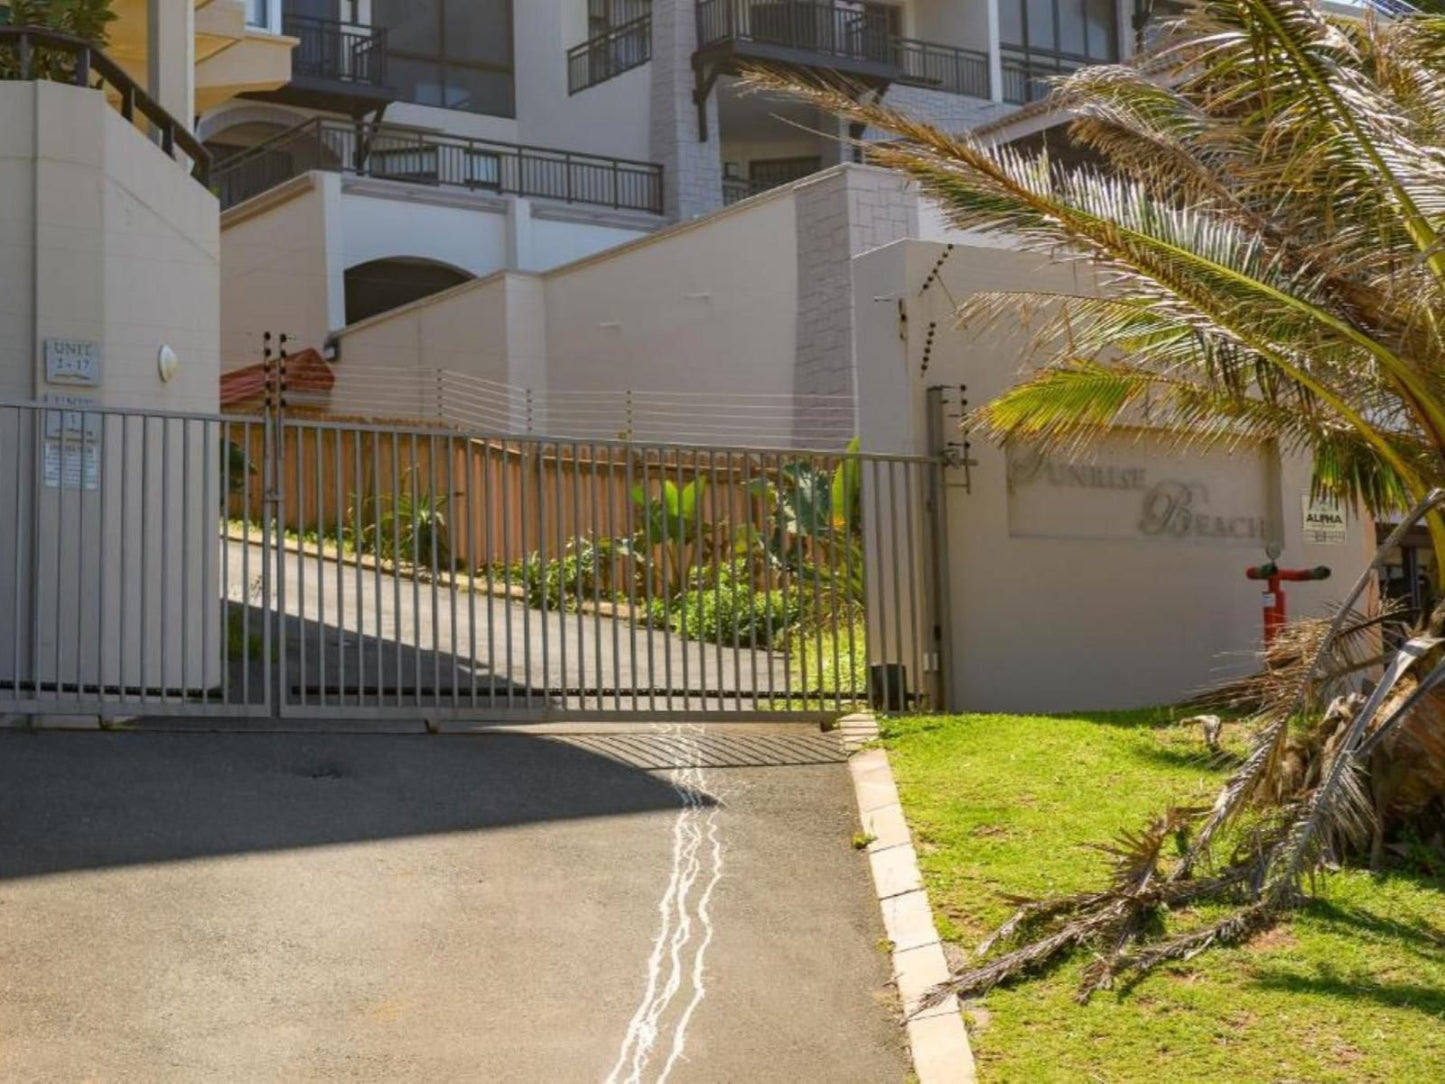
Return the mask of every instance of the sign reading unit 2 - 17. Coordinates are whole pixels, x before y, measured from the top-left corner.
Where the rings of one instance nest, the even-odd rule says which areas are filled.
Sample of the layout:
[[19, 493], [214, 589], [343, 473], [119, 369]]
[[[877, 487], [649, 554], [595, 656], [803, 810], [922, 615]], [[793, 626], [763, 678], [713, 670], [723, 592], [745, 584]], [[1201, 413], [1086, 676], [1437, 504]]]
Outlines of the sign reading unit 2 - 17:
[[102, 369], [100, 344], [91, 341], [67, 339], [45, 339], [43, 348], [47, 383], [64, 385], [97, 386], [101, 383]]

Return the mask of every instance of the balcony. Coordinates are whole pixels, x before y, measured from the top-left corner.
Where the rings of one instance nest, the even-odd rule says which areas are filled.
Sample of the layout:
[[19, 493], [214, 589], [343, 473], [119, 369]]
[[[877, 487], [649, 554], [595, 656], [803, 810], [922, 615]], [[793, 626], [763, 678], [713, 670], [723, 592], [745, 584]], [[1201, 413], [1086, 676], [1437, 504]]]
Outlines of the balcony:
[[1089, 65], [1109, 62], [1103, 59], [1075, 54], [1027, 48], [1003, 43], [1000, 48], [1003, 101], [1014, 104], [1025, 104], [1046, 98], [1052, 88], [1051, 78], [1069, 73]]
[[288, 13], [283, 16], [283, 33], [299, 40], [292, 54], [292, 78], [286, 86], [275, 91], [256, 96], [295, 105], [354, 115], [360, 115], [387, 104], [396, 96], [387, 83], [387, 33], [385, 28], [365, 26], [333, 20]]
[[340, 121], [318, 117], [219, 162], [212, 174], [224, 210], [308, 171], [320, 170], [485, 193], [506, 194], [661, 215], [663, 208], [662, 167], [651, 163], [453, 136], [395, 125]]
[[825, 0], [697, 0], [698, 51], [694, 58], [699, 108], [719, 75], [735, 72], [748, 61], [836, 71], [857, 82], [883, 87], [895, 83], [990, 99], [989, 59], [986, 52], [902, 37], [897, 34], [899, 8], [892, 5]]
[[834, 0], [699, 0], [697, 10], [699, 54], [712, 54], [725, 61], [760, 61], [809, 67], [824, 67], [868, 81], [892, 82], [900, 73], [895, 47], [893, 7], [877, 4], [848, 5]]
[[652, 23], [650, 14], [645, 14], [568, 50], [567, 59], [569, 95], [573, 95], [647, 63], [651, 58]]

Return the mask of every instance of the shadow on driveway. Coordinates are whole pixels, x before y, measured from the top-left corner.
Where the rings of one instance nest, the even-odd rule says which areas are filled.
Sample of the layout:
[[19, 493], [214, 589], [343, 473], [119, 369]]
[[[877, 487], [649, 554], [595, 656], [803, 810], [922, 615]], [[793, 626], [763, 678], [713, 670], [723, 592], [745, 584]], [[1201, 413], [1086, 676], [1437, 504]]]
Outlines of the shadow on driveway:
[[[71, 871], [453, 832], [677, 809], [683, 800], [672, 784], [609, 755], [590, 752], [570, 743], [521, 735], [474, 737], [383, 735], [0, 733], [0, 880]], [[649, 767], [672, 764], [665, 749], [653, 740]], [[698, 793], [693, 800], [711, 805], [713, 798]]]

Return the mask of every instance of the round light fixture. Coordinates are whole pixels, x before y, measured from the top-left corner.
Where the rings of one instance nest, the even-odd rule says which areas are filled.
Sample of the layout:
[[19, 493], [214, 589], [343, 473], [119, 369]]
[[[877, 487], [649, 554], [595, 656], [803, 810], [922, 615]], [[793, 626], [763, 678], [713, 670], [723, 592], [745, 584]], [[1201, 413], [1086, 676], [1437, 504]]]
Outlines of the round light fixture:
[[160, 379], [164, 382], [169, 382], [175, 375], [179, 367], [179, 360], [173, 349], [168, 345], [162, 345], [159, 351], [157, 360]]

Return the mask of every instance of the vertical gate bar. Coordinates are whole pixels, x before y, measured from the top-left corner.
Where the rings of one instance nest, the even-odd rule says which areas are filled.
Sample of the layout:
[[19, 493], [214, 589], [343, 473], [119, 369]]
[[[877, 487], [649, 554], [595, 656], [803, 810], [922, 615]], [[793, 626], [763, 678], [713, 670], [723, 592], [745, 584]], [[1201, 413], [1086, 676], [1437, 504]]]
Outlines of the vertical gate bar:
[[491, 439], [487, 438], [483, 443], [482, 490], [482, 524], [486, 583], [486, 594], [487, 648], [489, 709], [495, 709], [496, 687], [495, 644], [495, 616], [496, 598], [494, 590], [494, 552], [493, 531], [496, 518], [493, 514], [491, 485], [492, 461]]
[[469, 436], [464, 439], [464, 475], [467, 549], [466, 558], [466, 579], [468, 595], [468, 646], [470, 689], [469, 696], [469, 707], [475, 709], [477, 701], [477, 674], [478, 655], [476, 641], [476, 584], [475, 580], [477, 568], [476, 549], [477, 510], [474, 501], [473, 469], [475, 443]]
[[391, 453], [391, 498], [390, 511], [392, 542], [390, 561], [393, 601], [392, 627], [390, 641], [393, 650], [395, 679], [394, 690], [395, 705], [399, 708], [403, 702], [404, 665], [402, 643], [403, 627], [401, 575], [400, 512], [400, 433], [394, 430], [388, 434]]
[[[681, 582], [680, 587], [684, 618], [677, 631], [677, 640], [681, 656], [681, 675], [682, 709], [685, 713], [691, 710], [691, 690], [689, 676], [689, 657], [687, 628], [685, 616], [693, 587], [691, 580], [687, 538], [689, 525], [681, 498], [685, 490], [683, 463], [683, 450], [680, 446], [674, 449], [676, 484], [679, 495], [679, 513], [677, 527], [678, 562]], [[701, 495], [700, 487], [694, 484], [693, 489], [695, 508]], [[693, 557], [695, 561], [699, 537], [695, 532], [693, 538]]]
[[189, 644], [190, 621], [189, 592], [191, 574], [190, 551], [190, 465], [189, 444], [193, 419], [183, 418], [180, 422], [182, 456], [181, 559], [181, 598], [179, 635], [180, 645], [180, 681], [179, 692], [182, 699], [187, 698], [189, 687]]
[[[778, 711], [776, 682], [777, 648], [776, 636], [781, 635], [783, 639], [785, 665], [787, 638], [790, 633], [786, 610], [782, 605], [781, 597], [777, 600], [780, 608], [775, 627], [773, 606], [775, 577], [767, 549], [767, 541], [763, 533], [767, 527], [766, 511], [760, 514], [754, 528], [754, 504], [751, 492], [744, 495], [750, 560], [758, 560], [761, 566], [765, 616], [768, 627], [768, 642], [766, 660], [768, 711]], [[767, 494], [769, 485], [768, 455], [760, 452], [758, 466], [758, 478], [755, 488], [762, 494]], [[758, 502], [758, 509], [766, 510], [765, 498]]]
[[208, 610], [214, 594], [211, 583], [211, 563], [217, 540], [214, 532], [208, 532], [204, 529], [212, 509], [217, 508], [220, 504], [213, 504], [210, 486], [212, 479], [211, 451], [213, 443], [209, 431], [214, 423], [209, 419], [203, 419], [200, 423], [202, 434], [202, 460], [203, 464], [200, 536], [203, 540], [200, 593], [201, 603], [200, 619], [202, 635], [200, 686], [202, 703], [209, 703], [211, 698], [210, 685], [207, 679], [211, 626]]
[[[41, 700], [43, 691], [43, 663], [40, 657], [42, 622], [40, 596], [40, 546], [43, 491], [32, 482], [31, 516], [32, 520], [32, 542], [30, 558], [30, 590], [31, 636], [29, 651], [34, 699]], [[43, 409], [35, 416], [37, 420], [32, 426], [32, 466], [39, 466], [43, 475], [44, 438], [47, 414]]]
[[[896, 663], [901, 672], [905, 659], [905, 651], [902, 622], [902, 594], [899, 571], [896, 495], [896, 460], [889, 459], [888, 464], [889, 528], [889, 560], [892, 576]], [[900, 673], [899, 686], [899, 709], [906, 709], [908, 676]]]
[[[242, 642], [241, 695], [243, 703], [250, 706], [250, 639], [249, 635], [250, 615], [250, 516], [251, 502], [250, 479], [250, 455], [253, 427], [248, 421], [242, 425], [245, 456], [241, 482], [242, 492], [241, 503], [244, 541], [241, 551], [242, 576], [241, 609]], [[262, 423], [262, 449], [263, 463], [261, 511], [263, 578], [261, 609], [263, 615], [269, 615], [272, 609], [268, 591], [269, 583], [265, 546], [266, 522], [270, 511], [266, 498], [268, 494], [268, 464], [274, 453], [266, 423]], [[269, 651], [263, 651], [264, 667], [269, 667]], [[262, 616], [262, 622], [269, 634], [268, 616]], [[229, 612], [226, 628], [229, 635]], [[229, 545], [226, 556], [229, 562]]]
[[918, 707], [918, 695], [922, 688], [923, 671], [921, 665], [920, 641], [923, 631], [919, 617], [914, 528], [914, 483], [917, 473], [917, 463], [905, 462], [903, 468], [906, 481], [904, 508], [906, 530], [907, 560], [906, 578], [908, 583], [909, 613], [912, 646], [911, 659], [913, 666], [912, 687], [914, 691], [914, 708]]
[[[857, 529], [860, 542], [859, 555], [861, 561], [862, 551], [861, 545], [864, 529], [862, 499], [862, 466], [857, 453], [849, 453], [848, 461], [857, 484], [859, 496], [857, 509], [850, 508], [845, 523], [845, 579], [847, 594], [847, 635], [848, 657], [847, 671], [851, 706], [856, 707], [858, 698], [856, 629], [858, 624], [857, 609], [859, 603], [854, 595], [855, 571], [861, 581], [864, 575], [864, 569], [854, 567], [853, 529], [850, 522], [855, 512], [858, 520]], [[866, 605], [866, 587], [862, 594]]]
[[[715, 449], [709, 451], [709, 471], [710, 506], [714, 525], [720, 525], [730, 516], [730, 495], [725, 499], [729, 502], [721, 506], [721, 517], [719, 513], [720, 503], [725, 498], [720, 493], [718, 480], [717, 453]], [[717, 707], [720, 712], [725, 705], [725, 688], [724, 637], [720, 628], [713, 631], [715, 654], [715, 668], [714, 679], [717, 686]], [[714, 613], [721, 614], [721, 558], [719, 546], [715, 544], [712, 548], [711, 575], [714, 598]]]
[[511, 573], [510, 547], [511, 523], [508, 476], [509, 472], [509, 457], [506, 442], [502, 441], [501, 446], [500, 498], [502, 513], [501, 520], [502, 536], [504, 593], [502, 610], [505, 640], [506, 684], [507, 705], [509, 709], [514, 706], [513, 655]]
[[412, 622], [413, 684], [412, 697], [414, 706], [420, 707], [422, 702], [421, 665], [420, 587], [419, 583], [420, 559], [417, 514], [420, 505], [417, 475], [418, 465], [418, 444], [416, 431], [411, 431], [409, 443], [409, 468], [407, 474], [410, 495], [409, 499], [410, 517], [407, 529], [410, 535], [412, 600]]
[[840, 459], [832, 465], [828, 478], [828, 555], [830, 629], [834, 706], [837, 713], [842, 715], [842, 684], [840, 667], [841, 641], [839, 634], [839, 618], [840, 606], [838, 573], [837, 525], [841, 510], [833, 505], [841, 489], [846, 498], [846, 487], [835, 484], [846, 479], [845, 460]]
[[[703, 517], [704, 505], [704, 491], [708, 488], [702, 460], [702, 450], [694, 449], [692, 456], [692, 477], [698, 493], [695, 503], [694, 527], [696, 542], [694, 549], [694, 566], [699, 572], [695, 588], [699, 603], [706, 586], [706, 571], [703, 566], [709, 552], [715, 549], [717, 524], [715, 520], [710, 520], [705, 526]], [[706, 640], [698, 635], [698, 681], [697, 686], [700, 711], [707, 711]]]
[[[600, 528], [601, 518], [598, 505], [599, 498], [598, 449], [596, 443], [589, 443], [589, 457], [591, 489], [591, 519], [594, 609], [593, 616], [593, 639], [594, 679], [596, 683], [595, 705], [599, 712], [604, 710], [603, 696], [604, 692], [603, 667], [602, 663], [601, 606]], [[612, 620], [614, 627], [617, 619], [614, 606]], [[585, 695], [581, 704], [585, 711], [586, 704]], [[609, 583], [611, 571], [615, 564], [609, 567]]]
[[385, 683], [383, 616], [383, 593], [382, 562], [384, 545], [380, 485], [381, 474], [380, 431], [372, 431], [370, 435], [371, 463], [371, 479], [368, 492], [372, 513], [370, 528], [372, 532], [371, 555], [373, 566], [373, 620], [375, 653], [374, 678], [376, 689], [376, 707], [384, 707]]
[[545, 477], [546, 463], [545, 457], [546, 445], [539, 439], [533, 445], [533, 454], [537, 516], [536, 553], [537, 559], [538, 593], [540, 601], [540, 614], [538, 622], [540, 628], [541, 670], [541, 707], [545, 711], [548, 704], [550, 685], [550, 665], [551, 661], [546, 580], [549, 543], [548, 539]]
[[149, 513], [150, 496], [149, 485], [150, 457], [150, 416], [141, 416], [141, 476], [139, 517], [140, 531], [138, 561], [138, 601], [140, 634], [137, 638], [139, 674], [137, 683], [140, 703], [148, 703], [147, 657], [149, 642], [149, 577], [150, 551], [149, 541], [151, 517]]
[[[297, 704], [303, 707], [307, 702], [307, 666], [309, 653], [309, 639], [307, 630], [306, 571], [307, 559], [301, 543], [304, 539], [308, 488], [305, 477], [305, 427], [298, 421], [291, 430], [295, 437], [296, 487], [297, 498], [296, 519], [298, 544], [295, 553], [295, 563], [297, 570], [298, 642], [298, 681]], [[283, 518], [277, 524], [275, 541], [278, 562], [284, 567], [288, 559], [286, 522]], [[283, 421], [280, 438], [283, 449], [288, 434]]]
[[[666, 460], [668, 449], [664, 447], [658, 451], [658, 471], [662, 513], [660, 522], [661, 538], [659, 549], [661, 557], [661, 577], [662, 647], [664, 678], [664, 705], [670, 715], [672, 709], [672, 649], [670, 603], [672, 586], [670, 576], [673, 570], [669, 568], [668, 549], [673, 517], [665, 499], [665, 493], [668, 482]], [[678, 548], [680, 557], [681, 537], [672, 541]], [[676, 495], [680, 514], [681, 504], [681, 492]]]
[[[782, 610], [785, 617], [791, 617], [793, 613], [792, 605], [797, 603], [787, 563], [787, 536], [782, 513], [783, 487], [786, 481], [785, 465], [782, 453], [774, 453], [773, 487], [770, 493], [771, 512], [780, 548], [779, 565], [774, 569], [779, 583]], [[786, 710], [792, 711], [794, 705], [792, 675], [794, 635], [791, 629], [784, 639], [783, 678]], [[795, 639], [800, 644], [805, 642], [803, 633], [799, 628]], [[798, 622], [789, 622], [796, 626]]]
[[931, 622], [935, 629], [933, 644], [938, 654], [933, 711], [947, 711], [952, 705], [955, 672], [953, 662], [952, 624], [949, 607], [950, 591], [948, 554], [948, 516], [946, 479], [942, 462], [935, 456], [928, 465], [929, 492], [928, 571], [930, 576]]
[[[728, 611], [731, 617], [733, 648], [733, 709], [739, 712], [743, 711], [744, 701], [742, 686], [741, 638], [738, 620], [738, 575], [737, 550], [735, 545], [729, 545], [729, 590], [730, 594]], [[727, 482], [729, 498], [729, 514], [735, 501], [736, 480], [737, 476], [733, 461], [733, 454], [730, 450], [727, 454]]]
[[517, 441], [517, 525], [521, 529], [517, 538], [517, 556], [522, 562], [522, 705], [526, 708], [532, 707], [532, 597], [526, 582], [532, 565], [532, 558], [527, 549], [527, 466], [532, 460], [532, 444], [528, 441]]
[[[85, 477], [86, 473], [85, 452], [85, 412], [80, 413], [80, 439], [77, 445], [79, 456], [78, 471], [76, 549], [77, 571], [77, 604], [75, 608], [75, 653], [76, 701], [80, 703], [84, 699], [83, 658], [84, 622], [83, 617], [85, 594]], [[64, 439], [64, 428], [62, 424], [62, 442]]]
[[[752, 554], [750, 546], [743, 555], [742, 576], [745, 585], [748, 610], [750, 653], [750, 685], [752, 710], [756, 712], [760, 709], [758, 673], [758, 631], [756, 623], [754, 584], [752, 569]], [[743, 509], [744, 539], [750, 538], [751, 521], [749, 495], [751, 484], [752, 454], [743, 454], [742, 459], [742, 476], [740, 482], [741, 505]], [[736, 559], [738, 555], [738, 544], [735, 531], [730, 543]], [[765, 622], [767, 619], [767, 599], [764, 595]], [[770, 622], [766, 627], [765, 640], [771, 632]], [[737, 589], [736, 579], [733, 589]]]
[[[105, 544], [108, 537], [107, 523], [109, 506], [106, 464], [109, 458], [106, 449], [111, 415], [103, 413], [96, 415], [99, 419], [97, 453], [97, 483], [99, 495], [97, 561], [98, 567], [98, 618], [96, 624], [96, 676], [97, 698], [100, 703], [106, 701], [105, 662], [105, 629], [107, 614], [106, 600], [109, 588], [106, 573], [106, 561]], [[17, 516], [15, 523], [17, 530], [19, 525]]]
[[[886, 581], [883, 560], [883, 534], [882, 497], [880, 490], [880, 460], [868, 459], [866, 463], [872, 484], [865, 490], [872, 495], [871, 514], [865, 514], [864, 523], [872, 523], [874, 541], [872, 567], [876, 573], [873, 595], [864, 602], [867, 619], [865, 643], [869, 658], [868, 673], [871, 677], [874, 657], [880, 661], [877, 665], [884, 665], [888, 656], [886, 605], [883, 592]], [[871, 642], [875, 623], [878, 641], [876, 646]], [[867, 573], [867, 560], [865, 547], [865, 577]], [[870, 702], [874, 691], [869, 689]], [[871, 705], [877, 707], [886, 706], [886, 699], [883, 705]], [[881, 693], [886, 694], [886, 684]]]
[[630, 666], [628, 681], [631, 690], [632, 710], [636, 711], [640, 709], [639, 692], [637, 636], [636, 545], [637, 534], [635, 520], [637, 512], [637, 502], [633, 493], [633, 449], [629, 444], [624, 446], [625, 511], [627, 524], [627, 536], [629, 540], [628, 601], [631, 618], [629, 622]]
[[[287, 505], [287, 484], [285, 432], [281, 417], [268, 410], [264, 417], [262, 431], [263, 447], [261, 559], [262, 569], [261, 615], [263, 643], [262, 660], [262, 702], [277, 713], [283, 712], [289, 691], [287, 583], [284, 551], [277, 555], [274, 534], [285, 521]], [[278, 657], [274, 704], [271, 678], [273, 634]], [[276, 598], [272, 619], [271, 582], [274, 573]], [[270, 506], [274, 495], [274, 517]], [[247, 682], [249, 691], [249, 667]]]
[[[234, 431], [230, 422], [222, 422], [220, 427], [226, 441], [220, 460], [221, 478], [220, 485], [221, 515], [220, 584], [222, 588], [220, 622], [218, 628], [221, 655], [220, 678], [220, 703], [229, 704], [231, 696], [230, 679], [230, 578], [231, 570], [229, 528], [231, 504], [231, 441]], [[249, 507], [243, 510], [244, 535], [249, 545]], [[249, 643], [243, 636], [242, 643], [243, 666], [249, 662]], [[249, 462], [249, 432], [245, 432], [247, 453]]]
[[[119, 700], [124, 703], [129, 697], [126, 675], [126, 646], [130, 639], [128, 625], [127, 586], [129, 578], [127, 514], [129, 507], [131, 469], [129, 463], [131, 416], [120, 415], [121, 470], [119, 519], [120, 535], [120, 548], [118, 587], [118, 682]], [[16, 561], [18, 575], [19, 568], [19, 547], [17, 546]], [[17, 477], [17, 523], [19, 505], [18, 482]], [[18, 676], [18, 643], [17, 639], [17, 672]], [[143, 587], [143, 575], [138, 580]], [[19, 442], [17, 428], [17, 452]]]
[[171, 418], [162, 418], [161, 481], [162, 512], [161, 521], [160, 572], [160, 657], [159, 661], [160, 697], [162, 703], [169, 698], [168, 670], [167, 665], [169, 651], [168, 628], [170, 529], [169, 512], [171, 463], [170, 446]]
[[54, 670], [55, 700], [63, 697], [63, 669], [62, 646], [64, 638], [61, 620], [64, 583], [63, 578], [65, 527], [66, 481], [65, 476], [67, 462], [63, 412], [52, 411], [47, 414], [47, 427], [51, 416], [59, 415], [58, 443], [59, 479], [57, 493], [57, 522], [55, 556], [55, 591], [53, 596], [53, 627], [55, 644], [54, 657]]
[[[459, 706], [458, 678], [459, 674], [458, 660], [459, 644], [457, 621], [457, 608], [459, 585], [452, 537], [449, 532], [445, 556], [448, 569], [448, 595], [450, 615], [449, 652], [451, 663], [451, 703], [453, 710]], [[447, 509], [447, 514], [455, 522], [455, 514], [451, 511], [456, 495], [455, 462], [455, 437], [449, 431], [446, 437], [446, 491], [444, 495], [445, 505], [438, 505]], [[437, 523], [446, 523], [445, 517], [439, 517]]]
[[[336, 703], [338, 707], [344, 706], [346, 691], [346, 650], [345, 641], [346, 619], [345, 611], [346, 597], [344, 577], [345, 565], [345, 555], [343, 541], [343, 467], [345, 430], [339, 428], [332, 430], [334, 491], [333, 496], [335, 561], [336, 567], [336, 649], [338, 672]], [[318, 524], [318, 544], [324, 552], [324, 524]]]
[[[641, 482], [644, 543], [644, 581], [648, 711], [656, 712], [655, 645], [653, 631], [653, 587], [655, 572], [653, 545], [651, 492], [649, 487], [648, 452], [644, 446], [640, 456]], [[665, 499], [660, 496], [659, 501], [663, 503], [665, 519]]]
[[[328, 678], [325, 637], [327, 612], [324, 558], [325, 512], [323, 489], [325, 444], [321, 427], [317, 423], [313, 428], [315, 460], [315, 536], [317, 540], [316, 557], [316, 633], [317, 655], [316, 663], [317, 703], [322, 708], [326, 707]], [[304, 520], [299, 526], [298, 550], [302, 551], [302, 558], [304, 562], [305, 531]]]
[[437, 528], [440, 503], [437, 491], [438, 474], [437, 469], [438, 443], [435, 431], [428, 433], [428, 532], [430, 544], [429, 562], [431, 626], [431, 646], [433, 678], [431, 700], [431, 707], [439, 707], [441, 698], [441, 652], [439, 640], [440, 624], [439, 599], [439, 577], [440, 573], [439, 532]]
[[564, 465], [562, 444], [559, 440], [554, 445], [554, 468], [556, 506], [555, 510], [557, 551], [556, 558], [559, 568], [559, 597], [557, 610], [559, 669], [561, 708], [565, 710], [568, 690], [567, 655], [566, 582], [565, 578], [567, 553], [565, 541], [565, 520], [563, 486], [563, 475]]
[[353, 459], [353, 477], [351, 517], [352, 552], [354, 585], [354, 613], [357, 626], [356, 635], [357, 706], [364, 704], [366, 693], [365, 643], [366, 629], [366, 613], [364, 604], [363, 531], [361, 520], [363, 499], [362, 431], [355, 429], [351, 431]]
[[[607, 455], [607, 474], [605, 487], [606, 503], [606, 520], [609, 538], [616, 539], [616, 471], [614, 463], [614, 446], [608, 443], [605, 447]], [[621, 657], [621, 623], [615, 616], [612, 625], [612, 676], [614, 709], [620, 712], [622, 707], [622, 685], [620, 677]], [[618, 561], [614, 555], [612, 567], [614, 571], [622, 568], [625, 579], [625, 591], [630, 597], [632, 578], [629, 567]], [[630, 628], [634, 620], [629, 597], [628, 616], [627, 620]], [[630, 564], [631, 556], [630, 550], [624, 559]], [[612, 589], [614, 597], [618, 595], [615, 582]], [[630, 495], [625, 494], [624, 499], [630, 501]]]
[[821, 471], [816, 458], [810, 454], [807, 459], [808, 477], [812, 491], [808, 498], [809, 508], [808, 541], [799, 562], [811, 559], [811, 587], [812, 613], [810, 617], [814, 635], [813, 690], [817, 709], [821, 710], [825, 699], [826, 675], [825, 677], [821, 575], [819, 557], [821, 546], [821, 526], [818, 521], [819, 503], [818, 488]]
[[[571, 445], [572, 460], [571, 488], [573, 513], [572, 524], [573, 549], [576, 571], [576, 603], [578, 694], [578, 710], [585, 710], [587, 685], [585, 616], [583, 607], [582, 524], [580, 491], [582, 478], [579, 443], [574, 439]], [[595, 560], [595, 545], [593, 551]]]

